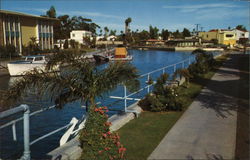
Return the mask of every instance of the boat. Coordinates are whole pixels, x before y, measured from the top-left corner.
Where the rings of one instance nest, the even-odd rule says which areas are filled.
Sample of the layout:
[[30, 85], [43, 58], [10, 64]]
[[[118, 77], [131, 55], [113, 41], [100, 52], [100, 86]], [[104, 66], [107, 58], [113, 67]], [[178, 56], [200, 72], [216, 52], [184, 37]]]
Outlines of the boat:
[[96, 63], [108, 62], [109, 61], [109, 57], [107, 56], [102, 55], [98, 54], [94, 54], [96, 55], [93, 55], [94, 59], [95, 59]]
[[25, 72], [30, 71], [36, 68], [39, 69], [45, 70], [45, 65], [46, 67], [47, 62], [44, 55], [35, 55], [33, 56], [29, 56], [23, 57], [26, 59], [19, 61], [9, 62], [7, 65], [10, 76], [20, 76], [25, 74]]
[[132, 55], [129, 55], [124, 58], [115, 58], [115, 56], [109, 56], [109, 60], [112, 61], [130, 61], [134, 58], [133, 57]]
[[128, 55], [127, 49], [124, 47], [118, 47], [116, 48], [115, 49], [115, 55], [113, 56], [109, 56], [109, 60], [112, 61], [129, 61], [133, 59], [132, 55]]

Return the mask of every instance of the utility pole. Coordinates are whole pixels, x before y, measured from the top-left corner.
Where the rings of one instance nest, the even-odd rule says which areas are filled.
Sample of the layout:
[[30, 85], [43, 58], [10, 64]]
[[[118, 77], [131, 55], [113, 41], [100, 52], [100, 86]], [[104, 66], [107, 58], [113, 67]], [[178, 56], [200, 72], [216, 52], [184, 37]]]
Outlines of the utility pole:
[[199, 27], [201, 28], [201, 32], [202, 32], [204, 27]]
[[198, 31], [200, 24], [195, 24], [196, 26], [196, 31], [198, 34]]

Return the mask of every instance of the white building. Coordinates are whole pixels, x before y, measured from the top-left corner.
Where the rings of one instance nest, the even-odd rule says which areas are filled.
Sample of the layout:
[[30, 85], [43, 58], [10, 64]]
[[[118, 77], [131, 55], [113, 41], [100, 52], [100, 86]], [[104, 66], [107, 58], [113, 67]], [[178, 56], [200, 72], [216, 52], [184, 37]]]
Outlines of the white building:
[[75, 40], [77, 42], [79, 42], [79, 44], [84, 44], [83, 38], [86, 37], [90, 37], [91, 40], [92, 38], [92, 32], [83, 30], [74, 30], [70, 32], [70, 39]]
[[248, 31], [244, 31], [236, 29], [231, 30], [234, 31], [236, 35], [236, 39], [237, 41], [241, 38], [249, 38], [249, 32]]

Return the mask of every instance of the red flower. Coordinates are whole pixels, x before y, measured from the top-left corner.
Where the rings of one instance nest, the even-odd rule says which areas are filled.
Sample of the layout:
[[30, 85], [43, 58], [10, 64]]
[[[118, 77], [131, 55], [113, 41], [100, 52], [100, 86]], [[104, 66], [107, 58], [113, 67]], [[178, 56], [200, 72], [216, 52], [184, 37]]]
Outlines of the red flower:
[[121, 144], [122, 143], [118, 142], [115, 144], [119, 147]]
[[111, 126], [111, 122], [105, 122], [106, 127], [107, 126]]
[[106, 152], [107, 151], [111, 149], [108, 147], [105, 148]]
[[103, 136], [105, 139], [107, 136], [107, 134], [104, 133]]
[[105, 107], [104, 105], [103, 109], [107, 109], [106, 105]]
[[111, 135], [111, 132], [109, 131], [106, 133], [109, 135]]

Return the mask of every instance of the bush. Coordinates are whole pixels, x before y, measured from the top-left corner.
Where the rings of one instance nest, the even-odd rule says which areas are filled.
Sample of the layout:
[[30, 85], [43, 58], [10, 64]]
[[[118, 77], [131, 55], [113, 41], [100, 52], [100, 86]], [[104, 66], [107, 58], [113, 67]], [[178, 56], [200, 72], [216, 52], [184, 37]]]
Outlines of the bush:
[[154, 86], [153, 93], [151, 93], [145, 96], [145, 98], [139, 101], [138, 105], [142, 107], [143, 110], [146, 110], [154, 112], [169, 111], [173, 111], [171, 110], [177, 111], [182, 110], [182, 107], [183, 105], [181, 97], [178, 96], [177, 87], [170, 86], [166, 85], [166, 83], [168, 79], [168, 75], [166, 74], [162, 74], [157, 80], [156, 84]]
[[79, 141], [80, 139], [80, 144], [82, 149], [82, 153], [80, 159], [88, 160], [103, 159], [108, 160], [120, 159], [124, 159], [125, 154], [124, 156], [126, 150], [120, 142], [120, 138], [118, 134], [119, 133], [111, 133], [109, 129], [111, 123], [107, 122], [108, 118], [108, 116], [104, 113], [108, 111], [106, 107], [99, 107], [101, 108], [97, 108], [90, 110], [87, 121], [86, 120], [85, 128], [81, 130]]
[[7, 45], [5, 46], [0, 46], [0, 58], [2, 58], [15, 57], [19, 56], [17, 50], [14, 45]]
[[188, 68], [189, 73], [193, 75], [191, 76], [198, 76], [202, 74], [204, 74], [208, 72], [212, 69], [213, 69], [214, 65], [215, 65], [215, 61], [213, 57], [213, 54], [200, 49], [196, 49], [198, 50], [193, 51], [193, 53], [191, 53], [196, 55], [196, 62], [191, 64]]

